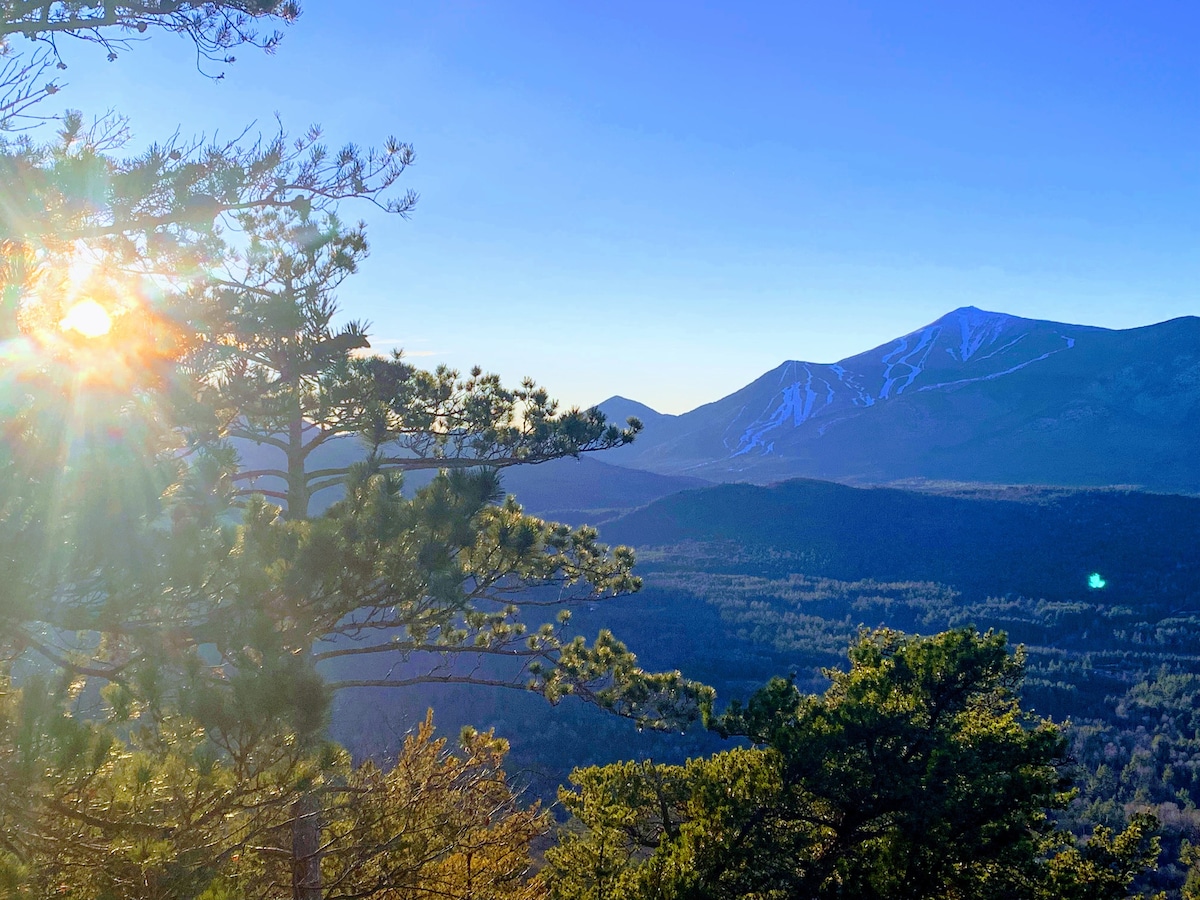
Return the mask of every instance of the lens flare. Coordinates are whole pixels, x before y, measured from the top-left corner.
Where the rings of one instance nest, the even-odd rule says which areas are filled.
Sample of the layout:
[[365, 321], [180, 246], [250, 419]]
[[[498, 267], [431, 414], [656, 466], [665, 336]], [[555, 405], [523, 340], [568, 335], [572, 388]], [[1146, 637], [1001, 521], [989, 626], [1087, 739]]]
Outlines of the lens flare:
[[66, 315], [60, 322], [60, 328], [65, 331], [74, 331], [88, 338], [97, 338], [109, 333], [112, 326], [112, 318], [106, 309], [93, 299], [85, 299], [76, 303], [68, 310]]

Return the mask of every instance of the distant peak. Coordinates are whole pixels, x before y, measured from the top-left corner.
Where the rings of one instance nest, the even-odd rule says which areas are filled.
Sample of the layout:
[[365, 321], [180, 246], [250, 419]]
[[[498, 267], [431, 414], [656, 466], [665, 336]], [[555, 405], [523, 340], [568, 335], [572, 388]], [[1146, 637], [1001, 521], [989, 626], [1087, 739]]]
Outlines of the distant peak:
[[633, 416], [645, 420], [664, 417], [668, 414], [663, 414], [643, 403], [619, 395], [615, 395], [595, 405], [611, 419], [620, 420]]
[[970, 320], [989, 319], [1010, 319], [1015, 317], [1007, 313], [990, 311], [981, 309], [972, 305], [968, 305], [956, 309], [942, 317], [942, 320], [953, 319], [966, 319]]

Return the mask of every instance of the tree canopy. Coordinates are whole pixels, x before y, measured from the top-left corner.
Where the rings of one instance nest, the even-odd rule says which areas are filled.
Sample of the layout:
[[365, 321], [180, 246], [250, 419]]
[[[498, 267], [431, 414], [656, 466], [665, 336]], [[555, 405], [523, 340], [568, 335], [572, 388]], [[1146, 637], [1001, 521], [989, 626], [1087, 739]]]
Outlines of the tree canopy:
[[[271, 52], [283, 36], [277, 26], [293, 23], [301, 12], [296, 0], [175, 0], [125, 3], [70, 0], [6, 0], [0, 3], [0, 133], [30, 128], [55, 118], [40, 105], [64, 87], [58, 77], [68, 66], [64, 58], [63, 46], [73, 40], [96, 44], [106, 52], [111, 62], [150, 32], [167, 32], [187, 37], [195, 47], [199, 66], [203, 71], [208, 63], [222, 66], [235, 61], [231, 51], [244, 44]], [[270, 31], [258, 30], [266, 22]], [[218, 70], [212, 77], [223, 77]]]
[[[130, 157], [121, 119], [63, 115], [52, 138], [16, 132], [39, 97], [32, 79], [58, 55], [58, 36], [97, 41], [113, 51], [151, 27], [183, 33], [209, 58], [243, 42], [271, 48], [277, 37], [254, 32], [256, 22], [295, 18], [294, 3], [5, 4], [0, 32], [45, 42], [48, 54], [12, 71], [0, 150], [0, 249], [3, 442], [0, 446], [0, 642], [3, 877], [14, 892], [82, 897], [375, 897], [461, 860], [478, 896], [516, 896], [523, 888], [529, 841], [545, 827], [541, 814], [521, 808], [502, 781], [503, 743], [476, 734], [453, 756], [423, 726], [391, 769], [354, 768], [325, 737], [332, 692], [369, 685], [401, 688], [432, 681], [538, 691], [553, 701], [572, 693], [646, 724], [675, 726], [695, 719], [709, 692], [676, 673], [644, 673], [624, 645], [604, 631], [591, 644], [569, 632], [569, 606], [637, 589], [630, 551], [601, 544], [595, 531], [540, 521], [503, 496], [496, 470], [616, 446], [631, 440], [639, 425], [612, 426], [596, 411], [562, 410], [531, 380], [514, 389], [481, 372], [419, 371], [397, 355], [371, 358], [365, 324], [335, 325], [338, 287], [368, 253], [364, 226], [342, 223], [338, 206], [357, 200], [405, 216], [416, 197], [396, 184], [413, 160], [409, 146], [389, 139], [381, 149], [326, 149], [318, 132], [217, 144], [173, 138]], [[328, 682], [321, 663], [386, 656], [384, 672]], [[418, 791], [430, 822], [411, 822], [411, 792]], [[405, 491], [403, 475], [428, 469], [433, 480]], [[317, 511], [310, 500], [323, 490], [332, 502]], [[275, 454], [249, 470], [243, 456]]]
[[863, 633], [851, 648], [849, 670], [826, 672], [832, 683], [823, 696], [803, 696], [788, 680], [775, 679], [743, 705], [735, 704], [711, 722], [722, 734], [750, 739], [751, 744], [677, 766], [633, 762], [578, 770], [559, 798], [572, 816], [558, 846], [547, 852], [546, 882], [553, 898], [760, 898], [1124, 897], [1134, 876], [1158, 857], [1152, 818], [1140, 817], [1120, 836], [1101, 828], [1083, 848], [1053, 826], [1045, 813], [1066, 803], [1063, 740], [1052, 723], [1027, 720], [1014, 694], [1022, 672], [1021, 654], [1010, 655], [1003, 635], [959, 630], [924, 639], [884, 630]]

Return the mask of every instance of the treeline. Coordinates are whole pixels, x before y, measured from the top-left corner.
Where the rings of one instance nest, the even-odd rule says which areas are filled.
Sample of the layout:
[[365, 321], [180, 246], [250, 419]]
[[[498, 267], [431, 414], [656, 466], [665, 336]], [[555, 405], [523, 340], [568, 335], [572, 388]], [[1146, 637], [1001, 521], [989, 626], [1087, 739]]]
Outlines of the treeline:
[[[806, 691], [824, 690], [823, 668], [840, 666], [841, 653], [862, 626], [883, 626], [927, 634], [967, 626], [1005, 631], [1014, 643], [1024, 643], [1026, 672], [1020, 692], [1026, 709], [1062, 723], [1078, 795], [1055, 819], [1082, 837], [1097, 823], [1120, 830], [1144, 812], [1160, 819], [1165, 849], [1161, 871], [1143, 884], [1178, 890], [1184, 879], [1178, 861], [1181, 848], [1200, 842], [1195, 809], [1198, 795], [1200, 686], [1195, 678], [1200, 617], [1182, 614], [1188, 603], [1188, 590], [1160, 595], [1157, 603], [1129, 605], [1100, 590], [1063, 591], [1056, 583], [1061, 569], [1053, 564], [1043, 576], [1055, 599], [1033, 596], [975, 596], [938, 582], [895, 582], [830, 578], [830, 563], [803, 549], [749, 547], [733, 540], [653, 547], [639, 556], [648, 586], [632, 605], [609, 611], [615, 626], [628, 627], [640, 613], [657, 625], [673, 609], [680, 615], [672, 645], [681, 653], [676, 662], [716, 686], [723, 696], [745, 696], [747, 672], [790, 671]], [[692, 643], [684, 633], [691, 629], [708, 631], [703, 643]], [[1177, 612], [1172, 616], [1150, 619], [1168, 605]], [[1003, 572], [994, 572], [991, 583], [1003, 584]]]
[[[220, 753], [210, 744], [215, 729], [129, 734], [124, 749], [114, 753], [112, 734], [98, 723], [71, 719], [34, 679], [6, 692], [0, 737], [6, 851], [0, 858], [0, 881], [9, 896], [90, 898], [413, 897], [665, 900], [669, 898], [825, 897], [876, 898], [1126, 898], [1140, 881], [1162, 881], [1189, 900], [1200, 894], [1200, 867], [1190, 845], [1160, 846], [1156, 816], [1144, 809], [1115, 824], [1098, 823], [1070, 790], [1070, 742], [1055, 724], [1022, 711], [1018, 695], [1025, 661], [1000, 634], [962, 629], [923, 639], [885, 630], [860, 633], [823, 694], [804, 694], [790, 679], [776, 678], [743, 703], [706, 711], [706, 726], [732, 745], [678, 765], [628, 761], [576, 770], [558, 798], [570, 818], [562, 823], [517, 796], [504, 773], [505, 742], [489, 733], [464, 731], [455, 750], [434, 736], [431, 718], [407, 737], [389, 766], [355, 765], [332, 744], [305, 750], [278, 737], [255, 747], [246, 722]], [[1130, 697], [1149, 714], [1180, 705], [1189, 684], [1169, 678]], [[312, 821], [318, 869], [305, 869], [302, 821]], [[1072, 833], [1083, 822], [1090, 826], [1085, 840]], [[1138, 778], [1118, 779], [1136, 794]]]
[[709, 723], [722, 735], [746, 737], [752, 745], [677, 765], [623, 763], [578, 771], [560, 796], [573, 817], [558, 845], [547, 851], [546, 877], [552, 897], [709, 898], [778, 897], [1125, 897], [1133, 880], [1159, 857], [1153, 817], [1138, 815], [1119, 834], [1101, 825], [1083, 845], [1047, 820], [1046, 810], [1064, 807], [1069, 796], [1059, 770], [1066, 744], [1052, 723], [1027, 719], [1012, 690], [1020, 683], [1022, 660], [1010, 654], [1003, 636], [963, 630], [923, 639], [882, 631], [861, 634], [850, 650], [850, 669], [830, 672], [831, 685], [822, 696], [802, 695], [789, 680], [778, 679]]

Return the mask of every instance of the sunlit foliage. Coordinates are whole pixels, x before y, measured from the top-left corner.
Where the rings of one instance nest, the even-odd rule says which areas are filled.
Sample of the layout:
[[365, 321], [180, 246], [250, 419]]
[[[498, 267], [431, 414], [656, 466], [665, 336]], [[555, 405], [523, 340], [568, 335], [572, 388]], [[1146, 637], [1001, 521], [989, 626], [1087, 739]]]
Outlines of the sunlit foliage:
[[1133, 878], [1158, 857], [1152, 818], [1139, 818], [1120, 836], [1101, 828], [1083, 848], [1050, 825], [1045, 811], [1067, 802], [1060, 770], [1065, 747], [1056, 727], [1024, 716], [1014, 695], [1022, 671], [1022, 657], [1010, 655], [1003, 636], [963, 630], [923, 639], [886, 631], [863, 633], [851, 648], [849, 671], [828, 671], [832, 684], [823, 696], [802, 696], [790, 682], [777, 678], [744, 705], [735, 704], [712, 723], [721, 733], [746, 737], [754, 744], [677, 766], [631, 763], [579, 770], [559, 797], [573, 816], [557, 847], [547, 852], [546, 881], [554, 898], [779, 898], [1124, 897]]
[[[675, 726], [695, 719], [709, 692], [675, 673], [644, 673], [624, 645], [605, 632], [590, 644], [568, 632], [569, 604], [636, 590], [630, 551], [601, 544], [594, 530], [569, 528], [529, 517], [499, 490], [496, 469], [625, 444], [639, 426], [612, 427], [595, 411], [562, 410], [532, 381], [512, 390], [484, 373], [421, 372], [397, 357], [373, 359], [363, 324], [336, 325], [336, 290], [368, 252], [364, 229], [340, 221], [338, 204], [356, 200], [405, 216], [417, 198], [397, 183], [413, 159], [411, 147], [390, 139], [379, 149], [327, 149], [316, 130], [220, 143], [176, 137], [134, 154], [119, 116], [91, 122], [73, 111], [56, 120], [54, 136], [18, 131], [56, 86], [31, 87], [40, 67], [61, 59], [57, 36], [96, 41], [116, 54], [126, 38], [156, 27], [189, 35], [201, 55], [223, 64], [234, 44], [275, 45], [252, 31], [255, 21], [291, 21], [294, 3], [0, 4], [0, 37], [23, 35], [45, 44], [45, 54], [10, 67], [9, 97], [0, 107], [0, 557], [0, 666], [5, 884], [30, 896], [184, 898], [413, 896], [414, 884], [486, 896], [523, 896], [529, 843], [545, 819], [517, 803], [501, 775], [502, 741], [470, 735], [461, 757], [450, 754], [425, 725], [390, 769], [354, 768], [325, 738], [332, 692], [369, 684], [401, 688], [426, 681], [480, 683], [559, 698], [572, 693], [647, 724]], [[319, 664], [379, 655], [388, 660], [381, 675], [328, 681]], [[432, 481], [403, 493], [402, 473], [430, 469]], [[248, 472], [241, 457], [265, 448], [277, 457]], [[338, 446], [348, 455], [332, 465], [317, 452]], [[322, 489], [333, 502], [318, 510], [309, 501]]]

